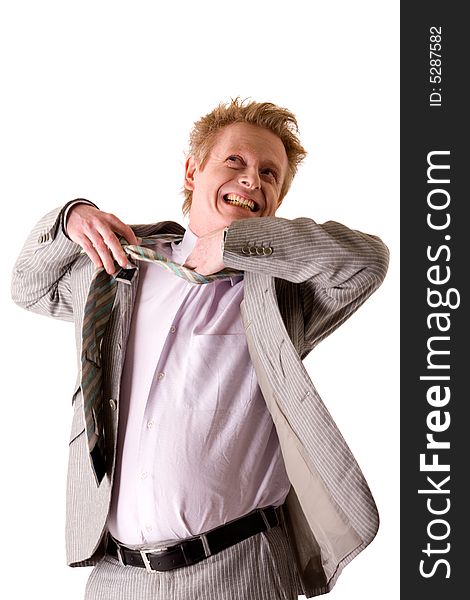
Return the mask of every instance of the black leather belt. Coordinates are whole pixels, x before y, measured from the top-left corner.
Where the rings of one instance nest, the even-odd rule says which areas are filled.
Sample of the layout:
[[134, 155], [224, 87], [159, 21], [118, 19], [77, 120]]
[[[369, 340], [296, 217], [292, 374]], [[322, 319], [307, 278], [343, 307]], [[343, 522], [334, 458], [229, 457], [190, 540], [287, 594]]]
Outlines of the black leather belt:
[[147, 551], [131, 549], [118, 543], [109, 534], [108, 538], [107, 553], [117, 558], [123, 565], [146, 568], [148, 572], [166, 571], [194, 564], [254, 535], [279, 525], [278, 509], [271, 506], [263, 509], [258, 509], [246, 515], [214, 529], [206, 533], [184, 540], [173, 546], [163, 547]]

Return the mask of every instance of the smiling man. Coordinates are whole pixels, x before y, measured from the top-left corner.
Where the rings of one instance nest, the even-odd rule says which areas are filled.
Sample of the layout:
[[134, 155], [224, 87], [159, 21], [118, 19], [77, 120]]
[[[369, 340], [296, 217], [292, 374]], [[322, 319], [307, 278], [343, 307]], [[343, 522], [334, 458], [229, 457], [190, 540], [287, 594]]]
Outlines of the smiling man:
[[[219, 229], [229, 225], [235, 220], [248, 218], [274, 215], [281, 199], [281, 193], [288, 169], [288, 162], [285, 148], [280, 138], [270, 130], [245, 122], [231, 124], [219, 130], [206, 161], [197, 158], [194, 154], [189, 156], [186, 162], [185, 177], [185, 189], [192, 193], [189, 227], [193, 233], [200, 237], [209, 235], [206, 243], [197, 247], [187, 264], [203, 274], [224, 268], [221, 253], [216, 250], [221, 247]], [[218, 263], [200, 264], [204, 257], [220, 257]], [[298, 148], [298, 160], [302, 158], [303, 149]]]
[[275, 214], [281, 195], [282, 186], [288, 170], [288, 161], [284, 146], [280, 138], [269, 130], [247, 123], [234, 123], [220, 130], [205, 162], [198, 160], [193, 154], [186, 160], [185, 187], [192, 192], [192, 209], [190, 215], [190, 227], [199, 237], [208, 232], [208, 227], [229, 225], [233, 220], [249, 217], [271, 216]]
[[305, 153], [299, 141], [294, 114], [271, 103], [242, 102], [237, 99], [217, 107], [195, 123], [190, 138], [190, 151], [185, 165], [183, 213], [189, 213], [188, 229], [170, 221], [131, 227], [85, 199], [74, 200], [44, 216], [31, 233], [14, 268], [12, 290], [14, 300], [26, 309], [76, 323], [79, 372], [75, 391], [67, 493], [67, 561], [72, 566], [95, 565], [86, 588], [87, 600], [296, 599], [300, 593], [309, 597], [331, 591], [343, 567], [373, 540], [379, 522], [373, 498], [356, 462], [303, 367], [302, 358], [349, 317], [379, 286], [387, 271], [388, 251], [380, 239], [331, 221], [320, 225], [310, 218], [287, 220], [275, 216]]

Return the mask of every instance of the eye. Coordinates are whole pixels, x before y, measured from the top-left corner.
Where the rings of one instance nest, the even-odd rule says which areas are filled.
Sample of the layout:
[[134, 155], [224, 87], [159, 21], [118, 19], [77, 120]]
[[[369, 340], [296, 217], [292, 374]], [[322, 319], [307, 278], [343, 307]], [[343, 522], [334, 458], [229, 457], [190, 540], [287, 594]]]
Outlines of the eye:
[[266, 175], [271, 178], [275, 181], [277, 182], [278, 181], [278, 177], [277, 173], [274, 169], [270, 168], [266, 168], [261, 171], [262, 176], [263, 175]]
[[231, 155], [227, 158], [227, 162], [236, 163], [241, 163], [243, 162], [240, 156], [235, 155]]

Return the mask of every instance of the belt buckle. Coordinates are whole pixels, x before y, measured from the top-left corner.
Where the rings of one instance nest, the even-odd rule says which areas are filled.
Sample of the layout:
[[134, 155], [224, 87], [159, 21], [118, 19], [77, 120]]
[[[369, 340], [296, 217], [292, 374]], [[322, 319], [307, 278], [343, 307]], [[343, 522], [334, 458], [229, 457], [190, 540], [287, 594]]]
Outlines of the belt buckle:
[[162, 552], [168, 549], [168, 547], [162, 547], [158, 547], [157, 548], [150, 551], [146, 551], [142, 550], [139, 551], [142, 559], [144, 563], [146, 569], [148, 573], [156, 573], [160, 572], [154, 569], [153, 569], [151, 565], [148, 557], [147, 554], [150, 554]]

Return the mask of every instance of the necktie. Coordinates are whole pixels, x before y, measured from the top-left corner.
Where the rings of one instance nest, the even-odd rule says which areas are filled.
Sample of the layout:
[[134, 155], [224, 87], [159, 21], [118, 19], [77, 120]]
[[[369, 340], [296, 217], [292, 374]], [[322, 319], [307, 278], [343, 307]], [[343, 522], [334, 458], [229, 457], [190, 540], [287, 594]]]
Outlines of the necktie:
[[[102, 384], [101, 347], [103, 338], [112, 310], [116, 294], [118, 282], [130, 283], [136, 269], [121, 269], [112, 277], [101, 267], [93, 276], [84, 310], [81, 359], [82, 372], [81, 376], [86, 433], [91, 464], [98, 486], [106, 473], [106, 462], [102, 412]], [[143, 238], [140, 246], [127, 244], [121, 237], [121, 242], [126, 253], [132, 258], [158, 264], [193, 284], [204, 284], [242, 274], [240, 271], [226, 269], [210, 275], [203, 276], [193, 270], [178, 264], [145, 245], [154, 244], [156, 240], [168, 242], [181, 240], [183, 236], [175, 234], [163, 234]]]
[[[204, 276], [189, 268], [174, 262], [150, 248], [145, 246], [154, 244], [156, 240], [169, 242], [182, 240], [183, 236], [176, 234], [161, 234], [163, 235], [149, 236], [141, 239], [141, 245], [127, 245], [121, 237], [121, 242], [126, 253], [134, 259], [155, 263], [163, 267], [193, 284], [205, 284], [215, 280], [225, 279], [242, 274], [238, 270], [224, 269], [213, 274]], [[121, 281], [129, 281], [122, 269], [114, 277]]]

